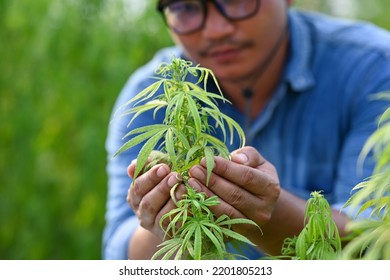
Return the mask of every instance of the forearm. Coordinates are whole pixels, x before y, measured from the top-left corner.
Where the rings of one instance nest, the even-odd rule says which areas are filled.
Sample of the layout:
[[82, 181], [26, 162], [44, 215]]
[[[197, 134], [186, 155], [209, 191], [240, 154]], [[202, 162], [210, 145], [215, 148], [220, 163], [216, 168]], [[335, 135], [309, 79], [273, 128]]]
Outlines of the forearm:
[[[304, 226], [304, 217], [306, 201], [282, 189], [274, 210], [271, 220], [266, 224], [261, 227], [263, 234], [259, 240], [259, 247], [265, 252], [271, 255], [280, 255], [283, 242], [285, 238], [299, 235]], [[345, 228], [346, 223], [349, 221], [348, 217], [338, 211], [334, 210], [332, 212], [334, 220], [342, 237], [346, 235]]]
[[128, 258], [135, 260], [150, 260], [153, 255], [157, 250], [157, 246], [163, 241], [149, 231], [139, 226], [129, 241], [129, 247], [128, 251], [129, 253]]

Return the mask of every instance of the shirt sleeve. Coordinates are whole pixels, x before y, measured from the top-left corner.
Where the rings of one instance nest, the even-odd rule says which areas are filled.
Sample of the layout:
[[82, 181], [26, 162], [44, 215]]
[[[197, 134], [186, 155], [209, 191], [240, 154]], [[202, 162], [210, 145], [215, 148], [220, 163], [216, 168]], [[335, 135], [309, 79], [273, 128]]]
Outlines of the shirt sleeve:
[[[118, 119], [114, 115], [108, 128], [108, 136], [106, 141], [107, 159], [108, 188], [106, 208], [106, 225], [103, 237], [103, 259], [128, 259], [128, 242], [132, 234], [138, 226], [138, 220], [134, 213], [127, 203], [126, 199], [128, 190], [132, 181], [127, 174], [127, 167], [136, 156], [135, 152], [127, 151], [122, 153], [114, 157], [115, 154], [125, 142], [123, 137], [126, 133], [126, 119]], [[122, 103], [120, 98], [117, 103]]]

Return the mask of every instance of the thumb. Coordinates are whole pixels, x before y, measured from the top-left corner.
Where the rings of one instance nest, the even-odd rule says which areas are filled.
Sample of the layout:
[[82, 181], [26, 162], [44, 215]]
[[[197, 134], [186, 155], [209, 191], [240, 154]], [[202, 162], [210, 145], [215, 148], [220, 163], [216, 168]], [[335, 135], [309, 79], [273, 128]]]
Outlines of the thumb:
[[248, 146], [241, 148], [232, 152], [231, 155], [231, 160], [234, 162], [248, 166], [255, 167], [259, 166], [265, 162], [265, 160], [261, 155], [255, 148]]

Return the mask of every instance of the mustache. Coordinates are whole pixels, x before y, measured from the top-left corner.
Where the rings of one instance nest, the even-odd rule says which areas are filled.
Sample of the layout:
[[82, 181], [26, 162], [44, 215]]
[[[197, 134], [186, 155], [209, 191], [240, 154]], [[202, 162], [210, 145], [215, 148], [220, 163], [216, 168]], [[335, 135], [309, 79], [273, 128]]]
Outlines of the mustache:
[[203, 57], [208, 55], [214, 51], [214, 50], [222, 48], [232, 48], [234, 49], [245, 48], [253, 46], [255, 44], [250, 40], [244, 40], [244, 41], [228, 38], [227, 39], [216, 41], [210, 41], [206, 46], [199, 50], [198, 54]]

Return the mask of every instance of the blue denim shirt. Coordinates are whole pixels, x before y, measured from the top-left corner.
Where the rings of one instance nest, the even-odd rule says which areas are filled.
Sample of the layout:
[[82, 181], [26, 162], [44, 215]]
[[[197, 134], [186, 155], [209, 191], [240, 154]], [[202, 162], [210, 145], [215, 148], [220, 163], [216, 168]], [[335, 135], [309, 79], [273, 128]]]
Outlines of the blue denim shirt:
[[[290, 40], [289, 54], [278, 86], [265, 108], [252, 123], [247, 132], [247, 136], [251, 144], [269, 161], [276, 167], [282, 187], [300, 197], [307, 199], [313, 190], [322, 190], [325, 196], [333, 207], [341, 208], [350, 196], [351, 189], [359, 182], [368, 177], [372, 173], [373, 163], [367, 160], [361, 170], [357, 168], [357, 159], [364, 143], [377, 126], [377, 118], [390, 105], [384, 101], [371, 99], [374, 94], [390, 89], [390, 34], [370, 24], [333, 19], [322, 15], [290, 10], [289, 15]], [[113, 155], [127, 139], [122, 139], [125, 134], [136, 127], [162, 121], [162, 115], [158, 115], [155, 121], [151, 113], [139, 116], [128, 128], [129, 118], [114, 118], [110, 124], [106, 146], [108, 154], [107, 170], [109, 178], [109, 185], [106, 218], [107, 222], [103, 239], [103, 258], [108, 259], [126, 259], [128, 254], [128, 242], [138, 225], [138, 220], [126, 202], [127, 192], [132, 180], [127, 176], [127, 168], [131, 161], [137, 157], [139, 147], [126, 151], [113, 159]], [[146, 86], [155, 81], [150, 79], [160, 62], [169, 62], [173, 56], [183, 56], [179, 47], [172, 47], [159, 51], [150, 62], [135, 72], [128, 81], [119, 96], [114, 111]], [[233, 105], [222, 103], [220, 109], [244, 126], [245, 115]], [[247, 251], [247, 258], [257, 258], [261, 256], [253, 248]], [[230, 150], [236, 149], [238, 145], [231, 145]]]

